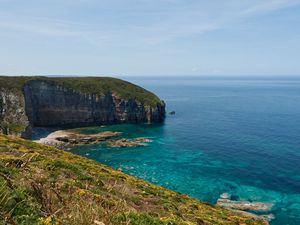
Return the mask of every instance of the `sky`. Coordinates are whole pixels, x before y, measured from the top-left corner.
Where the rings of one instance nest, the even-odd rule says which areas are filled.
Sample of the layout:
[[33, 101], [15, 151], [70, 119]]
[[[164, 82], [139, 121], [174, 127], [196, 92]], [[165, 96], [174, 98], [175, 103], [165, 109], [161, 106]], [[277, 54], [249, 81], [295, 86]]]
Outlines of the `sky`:
[[0, 0], [0, 74], [5, 75], [93, 75], [116, 76], [216, 76], [245, 76], [300, 75], [300, 0], [42, 0]]

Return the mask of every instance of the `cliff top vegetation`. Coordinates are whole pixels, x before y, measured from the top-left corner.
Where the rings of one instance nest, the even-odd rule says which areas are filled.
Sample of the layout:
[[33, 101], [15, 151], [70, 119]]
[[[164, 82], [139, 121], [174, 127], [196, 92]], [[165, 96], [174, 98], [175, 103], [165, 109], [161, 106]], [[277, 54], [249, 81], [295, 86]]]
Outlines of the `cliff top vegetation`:
[[94, 224], [130, 224], [138, 225], [189, 224], [264, 224], [264, 222], [215, 206], [195, 200], [185, 195], [162, 188], [115, 170], [91, 160], [60, 150], [11, 136], [0, 135], [0, 224]]
[[53, 77], [31, 76], [0, 76], [0, 88], [4, 88], [12, 90], [21, 91], [26, 82], [34, 80], [41, 80], [46, 81], [53, 82], [61, 86], [79, 91], [86, 94], [91, 94], [102, 95], [111, 92], [116, 94], [120, 97], [127, 100], [134, 99], [140, 102], [152, 106], [161, 105], [165, 104], [154, 94], [150, 92], [143, 88], [126, 81], [120, 79], [108, 77]]

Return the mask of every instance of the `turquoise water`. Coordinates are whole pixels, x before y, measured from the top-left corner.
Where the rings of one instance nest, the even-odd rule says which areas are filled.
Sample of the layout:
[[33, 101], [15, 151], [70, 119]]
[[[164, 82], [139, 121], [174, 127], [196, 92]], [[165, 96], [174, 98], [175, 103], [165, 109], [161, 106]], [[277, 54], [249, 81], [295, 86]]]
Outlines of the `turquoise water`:
[[108, 130], [122, 131], [127, 138], [142, 137], [147, 137], [154, 140], [145, 147], [135, 148], [110, 148], [104, 145], [84, 146], [73, 150], [74, 153], [85, 156], [103, 163], [156, 184], [187, 194], [199, 199], [214, 203], [222, 193], [227, 192], [231, 194], [233, 199], [268, 202], [274, 204], [271, 213], [276, 217], [270, 223], [276, 225], [294, 224], [300, 224], [300, 79], [226, 79], [222, 78], [208, 79], [187, 78], [183, 79], [176, 78], [126, 78], [131, 81], [153, 91], [166, 101], [168, 111], [176, 111], [176, 116], [167, 116], [165, 123], [160, 125], [118, 125], [85, 129], [86, 133], [91, 133]]

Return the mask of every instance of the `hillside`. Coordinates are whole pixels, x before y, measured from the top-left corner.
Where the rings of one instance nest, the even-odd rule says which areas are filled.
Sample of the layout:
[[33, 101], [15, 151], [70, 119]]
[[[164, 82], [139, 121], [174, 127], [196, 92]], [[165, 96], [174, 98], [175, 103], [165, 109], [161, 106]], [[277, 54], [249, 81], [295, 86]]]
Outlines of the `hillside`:
[[148, 183], [90, 160], [51, 147], [38, 144], [15, 137], [0, 135], [0, 224], [79, 224], [133, 224], [137, 225], [158, 224], [263, 224], [265, 223], [206, 203], [198, 201], [181, 194]]

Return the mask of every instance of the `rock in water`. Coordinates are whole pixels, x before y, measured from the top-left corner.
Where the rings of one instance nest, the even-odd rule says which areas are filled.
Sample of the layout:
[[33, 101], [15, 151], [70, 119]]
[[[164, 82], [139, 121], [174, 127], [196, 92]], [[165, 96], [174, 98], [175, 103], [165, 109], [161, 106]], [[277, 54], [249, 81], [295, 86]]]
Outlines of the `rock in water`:
[[60, 130], [52, 133], [45, 138], [43, 138], [36, 142], [56, 147], [62, 149], [68, 149], [69, 147], [73, 147], [77, 145], [94, 144], [95, 144], [106, 141], [112, 138], [120, 136], [123, 133], [119, 132], [114, 132], [108, 131], [102, 132], [95, 134], [83, 134], [75, 132], [72, 131], [74, 130]]
[[220, 195], [220, 198], [223, 199], [230, 199], [231, 197], [232, 196], [228, 193], [224, 193]]
[[144, 138], [138, 138], [130, 140], [124, 138], [119, 140], [114, 140], [108, 141], [108, 145], [111, 147], [122, 147], [120, 148], [129, 147], [140, 147], [145, 146], [145, 143], [150, 142], [151, 142], [151, 140]]
[[250, 211], [265, 212], [270, 211], [273, 205], [270, 203], [257, 202], [241, 201], [234, 201], [229, 199], [221, 198], [219, 200], [218, 198], [217, 205], [218, 205], [222, 207], [232, 209], [246, 211]]

